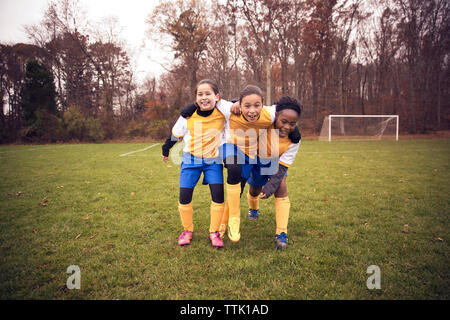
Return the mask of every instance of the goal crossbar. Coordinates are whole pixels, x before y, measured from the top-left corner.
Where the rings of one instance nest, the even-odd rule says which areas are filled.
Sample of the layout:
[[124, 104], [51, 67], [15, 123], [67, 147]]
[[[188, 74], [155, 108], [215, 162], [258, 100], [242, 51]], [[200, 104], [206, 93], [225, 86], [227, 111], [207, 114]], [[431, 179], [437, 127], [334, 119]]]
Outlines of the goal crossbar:
[[331, 141], [331, 119], [334, 118], [395, 118], [396, 120], [396, 132], [395, 137], [396, 135], [396, 141], [398, 141], [399, 129], [399, 116], [397, 115], [329, 115], [328, 118], [328, 141]]

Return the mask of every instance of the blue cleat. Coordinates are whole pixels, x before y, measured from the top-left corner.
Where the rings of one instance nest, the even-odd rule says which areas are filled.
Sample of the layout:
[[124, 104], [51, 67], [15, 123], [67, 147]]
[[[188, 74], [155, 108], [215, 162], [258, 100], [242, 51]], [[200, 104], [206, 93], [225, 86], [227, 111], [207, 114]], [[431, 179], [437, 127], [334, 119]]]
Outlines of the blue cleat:
[[251, 220], [257, 220], [259, 217], [260, 210], [258, 209], [256, 210], [250, 209], [248, 215], [248, 219]]
[[278, 250], [286, 249], [288, 246], [288, 241], [287, 234], [283, 232], [281, 234], [277, 235], [276, 236], [276, 246]]

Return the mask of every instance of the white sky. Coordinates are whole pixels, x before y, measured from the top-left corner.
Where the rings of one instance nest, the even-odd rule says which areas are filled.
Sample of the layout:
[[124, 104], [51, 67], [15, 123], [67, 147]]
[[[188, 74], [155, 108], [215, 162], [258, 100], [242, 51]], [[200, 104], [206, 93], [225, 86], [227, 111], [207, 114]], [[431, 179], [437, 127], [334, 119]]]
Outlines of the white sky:
[[[147, 27], [145, 20], [149, 14], [158, 3], [158, 1], [150, 0], [81, 0], [81, 5], [86, 8], [87, 16], [93, 21], [97, 21], [104, 17], [111, 16], [117, 16], [120, 25], [123, 29], [121, 36], [126, 42], [128, 46], [128, 52], [133, 58], [136, 69], [136, 76], [138, 80], [144, 79], [147, 75], [154, 76], [158, 76], [165, 71], [159, 63], [167, 62], [168, 53], [160, 51], [156, 44], [150, 42], [145, 35]], [[26, 25], [36, 24], [41, 21], [45, 10], [47, 8], [48, 0], [0, 0], [0, 42], [11, 44], [21, 42], [30, 43], [23, 28]]]

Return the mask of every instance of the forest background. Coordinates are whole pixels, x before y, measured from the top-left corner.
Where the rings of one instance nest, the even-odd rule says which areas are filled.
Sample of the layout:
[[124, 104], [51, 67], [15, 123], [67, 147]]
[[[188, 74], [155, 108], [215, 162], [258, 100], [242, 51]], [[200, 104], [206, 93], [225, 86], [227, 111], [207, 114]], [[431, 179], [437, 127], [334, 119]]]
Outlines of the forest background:
[[450, 129], [450, 14], [450, 3], [445, 0], [325, 0], [280, 1], [268, 0], [161, 0], [146, 17], [147, 38], [171, 49], [170, 63], [163, 65], [165, 73], [139, 81], [117, 24], [117, 18], [106, 19], [101, 26], [90, 25], [77, 0], [54, 0], [49, 2], [40, 23], [25, 26], [30, 42], [12, 44], [0, 43], [0, 88], [3, 110], [0, 114], [0, 143], [87, 141], [99, 142], [114, 139], [131, 139], [139, 137], [158, 140], [166, 137], [184, 105], [193, 102], [195, 84], [204, 77], [216, 80], [225, 100], [237, 97], [246, 84], [256, 84], [265, 91], [265, 104], [271, 104], [283, 95], [291, 95], [301, 102], [303, 110], [300, 126], [304, 134], [319, 134], [324, 117], [330, 114], [398, 114], [400, 118], [400, 133], [424, 133]]

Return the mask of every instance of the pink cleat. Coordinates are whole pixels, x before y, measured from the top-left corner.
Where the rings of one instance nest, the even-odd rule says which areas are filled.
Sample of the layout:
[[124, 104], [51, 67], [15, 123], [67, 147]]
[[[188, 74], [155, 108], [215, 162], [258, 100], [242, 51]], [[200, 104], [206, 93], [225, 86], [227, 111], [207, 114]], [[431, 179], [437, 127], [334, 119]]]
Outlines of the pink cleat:
[[216, 233], [210, 233], [209, 236], [210, 239], [213, 247], [216, 248], [222, 248], [223, 246], [223, 242], [220, 236], [219, 232], [214, 232]]
[[184, 230], [178, 238], [178, 244], [181, 246], [189, 245], [191, 240], [193, 237], [193, 232], [187, 231], [189, 230]]

